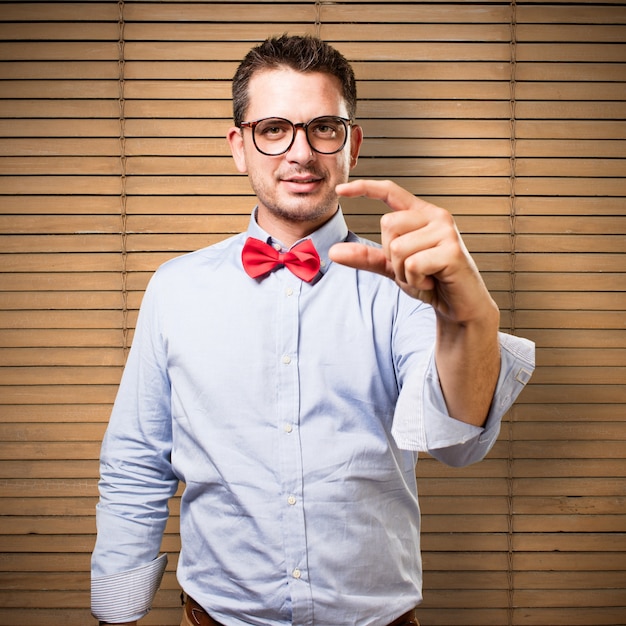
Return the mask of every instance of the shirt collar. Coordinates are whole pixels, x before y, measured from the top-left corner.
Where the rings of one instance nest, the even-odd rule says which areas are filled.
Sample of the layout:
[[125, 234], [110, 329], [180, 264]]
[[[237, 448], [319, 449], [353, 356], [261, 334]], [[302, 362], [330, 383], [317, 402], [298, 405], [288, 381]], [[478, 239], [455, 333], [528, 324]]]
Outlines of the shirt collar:
[[[340, 206], [331, 219], [310, 235], [294, 243], [294, 245], [306, 239], [312, 240], [320, 257], [321, 263], [320, 272], [325, 273], [331, 262], [328, 255], [330, 247], [335, 244], [346, 240], [349, 231]], [[256, 207], [252, 212], [247, 232], [247, 236], [255, 238], [268, 243], [284, 251], [285, 247], [280, 240], [273, 237], [259, 226], [256, 219]]]

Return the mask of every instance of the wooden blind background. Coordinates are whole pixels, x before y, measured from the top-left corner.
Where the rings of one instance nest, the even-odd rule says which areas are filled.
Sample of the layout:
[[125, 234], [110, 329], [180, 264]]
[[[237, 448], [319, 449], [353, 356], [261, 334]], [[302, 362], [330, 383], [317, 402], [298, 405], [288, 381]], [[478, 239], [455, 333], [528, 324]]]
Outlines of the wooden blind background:
[[[253, 200], [245, 177], [236, 174], [223, 136], [230, 124], [230, 78], [245, 51], [269, 34], [317, 32], [353, 60], [359, 81], [361, 122], [367, 139], [356, 176], [393, 178], [415, 193], [451, 209], [502, 310], [502, 328], [536, 340], [539, 367], [531, 383], [505, 421], [499, 442], [483, 464], [453, 471], [425, 457], [418, 465], [424, 531], [425, 601], [419, 615], [423, 625], [626, 625], [626, 215], [626, 5], [618, 2], [464, 2], [284, 1], [276, 2], [171, 2], [0, 2], [0, 552], [0, 625], [90, 625], [88, 568], [93, 541], [99, 449], [146, 281], [160, 262], [245, 229]], [[176, 503], [163, 547], [173, 556], [147, 625], [178, 625], [180, 612], [175, 574], [178, 521]], [[361, 200], [344, 203], [353, 229], [376, 238], [381, 206]]]

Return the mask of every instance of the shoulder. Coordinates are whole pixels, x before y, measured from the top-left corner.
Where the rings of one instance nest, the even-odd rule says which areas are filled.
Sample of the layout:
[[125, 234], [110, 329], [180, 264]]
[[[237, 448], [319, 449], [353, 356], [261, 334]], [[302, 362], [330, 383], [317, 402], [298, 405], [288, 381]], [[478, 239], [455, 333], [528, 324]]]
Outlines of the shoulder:
[[245, 239], [245, 235], [240, 233], [201, 249], [175, 257], [165, 262], [157, 268], [153, 278], [160, 281], [180, 280], [186, 277], [191, 273], [200, 272], [206, 273], [216, 269], [222, 265], [227, 264], [239, 259], [241, 248]]

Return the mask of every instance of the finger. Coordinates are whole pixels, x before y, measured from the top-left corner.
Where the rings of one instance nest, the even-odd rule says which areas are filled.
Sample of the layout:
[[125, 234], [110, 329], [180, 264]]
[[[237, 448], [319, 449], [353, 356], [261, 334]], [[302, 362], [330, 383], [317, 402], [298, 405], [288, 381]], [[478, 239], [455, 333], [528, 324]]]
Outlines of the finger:
[[391, 261], [397, 278], [402, 281], [406, 281], [403, 264], [406, 258], [412, 254], [421, 250], [429, 244], [423, 232], [426, 222], [422, 219], [421, 212], [411, 211], [401, 211], [384, 214], [381, 219], [381, 244], [386, 257]]
[[419, 208], [420, 205], [426, 205], [426, 203], [393, 182], [388, 180], [371, 180], [361, 179], [341, 184], [336, 187], [336, 192], [339, 196], [348, 197], [357, 197], [362, 196], [381, 201], [388, 205], [392, 210], [397, 211], [407, 210], [413, 208]]
[[420, 289], [428, 290], [434, 288], [435, 280], [434, 276], [437, 270], [439, 261], [437, 258], [439, 254], [435, 249], [426, 249], [411, 255], [404, 260], [401, 267], [404, 282]]
[[355, 243], [339, 243], [332, 246], [329, 251], [329, 256], [332, 261], [357, 269], [374, 272], [389, 278], [396, 279], [393, 270], [382, 249], [367, 245]]
[[407, 280], [405, 262], [416, 254], [438, 248], [446, 238], [448, 232], [439, 220], [428, 220], [432, 217], [425, 211], [404, 211], [385, 214], [381, 220], [381, 242], [387, 258], [392, 262], [396, 276], [403, 281]]
[[434, 280], [429, 276], [422, 275], [413, 285], [398, 279], [394, 273], [392, 265], [386, 258], [382, 249], [355, 243], [337, 243], [330, 248], [329, 255], [332, 261], [357, 269], [374, 272], [395, 281], [406, 293], [427, 303], [431, 302], [433, 295]]

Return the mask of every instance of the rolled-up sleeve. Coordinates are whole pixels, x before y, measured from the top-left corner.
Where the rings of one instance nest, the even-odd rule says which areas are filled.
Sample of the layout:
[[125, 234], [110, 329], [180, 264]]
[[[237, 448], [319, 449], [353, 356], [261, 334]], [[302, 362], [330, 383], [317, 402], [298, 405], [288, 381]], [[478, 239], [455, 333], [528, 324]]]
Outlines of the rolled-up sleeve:
[[91, 594], [91, 605], [92, 613], [97, 619], [110, 623], [118, 623], [137, 620], [146, 615], [150, 609], [167, 564], [167, 555], [163, 555], [145, 565], [128, 571], [92, 579]]
[[433, 352], [419, 364], [405, 381], [400, 393], [395, 411], [392, 433], [397, 445], [402, 449], [427, 452], [444, 463], [454, 466], [464, 466], [481, 460], [493, 446], [498, 436], [502, 418], [530, 379], [535, 367], [534, 354], [534, 342], [500, 332], [501, 368], [490, 411], [484, 426], [478, 427], [452, 418], [448, 414], [437, 372]]

